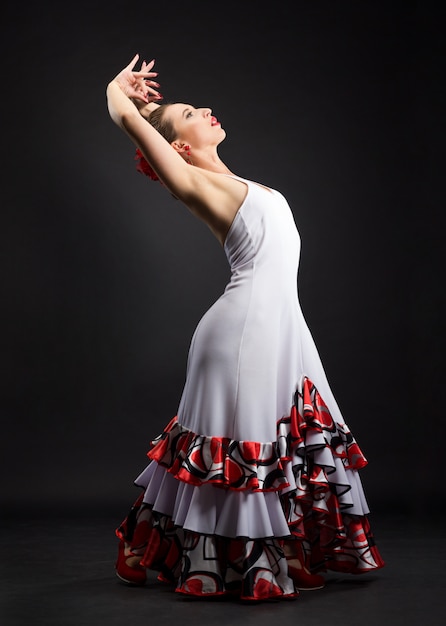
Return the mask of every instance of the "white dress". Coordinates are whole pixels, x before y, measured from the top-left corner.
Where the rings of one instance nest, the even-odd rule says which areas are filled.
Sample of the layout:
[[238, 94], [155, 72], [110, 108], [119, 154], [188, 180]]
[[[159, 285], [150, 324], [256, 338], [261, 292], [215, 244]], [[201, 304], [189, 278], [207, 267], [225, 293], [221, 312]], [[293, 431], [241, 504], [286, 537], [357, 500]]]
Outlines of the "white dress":
[[[358, 472], [366, 461], [345, 423], [329, 385], [316, 347], [302, 313], [298, 298], [297, 280], [300, 252], [300, 239], [290, 207], [281, 193], [236, 176], [247, 185], [247, 194], [227, 234], [224, 248], [231, 270], [231, 278], [224, 292], [199, 322], [191, 342], [185, 384], [177, 415], [154, 442], [148, 456], [153, 460], [134, 482], [145, 490], [137, 506], [150, 510], [157, 520], [165, 520], [183, 536], [194, 537], [213, 545], [220, 539], [243, 540], [245, 548], [254, 540], [274, 545], [280, 565], [276, 572], [270, 572], [271, 595], [293, 595], [277, 539], [294, 535], [306, 543], [310, 566], [315, 570], [330, 568], [357, 573], [383, 566], [364, 516], [369, 512]], [[216, 557], [217, 565], [205, 586], [201, 585], [198, 595], [224, 593], [235, 583]], [[189, 548], [184, 548], [177, 591], [198, 594], [191, 566], [184, 575], [184, 555]], [[353, 546], [349, 528], [352, 519], [358, 521], [367, 538], [362, 541], [358, 566], [358, 546]], [[320, 530], [331, 528], [331, 546], [321, 545]], [[244, 597], [258, 597], [254, 582], [241, 592]], [[201, 584], [208, 567], [202, 559], [199, 568]], [[192, 552], [202, 552], [202, 546], [193, 545]], [[143, 564], [153, 566], [153, 559], [146, 558]]]

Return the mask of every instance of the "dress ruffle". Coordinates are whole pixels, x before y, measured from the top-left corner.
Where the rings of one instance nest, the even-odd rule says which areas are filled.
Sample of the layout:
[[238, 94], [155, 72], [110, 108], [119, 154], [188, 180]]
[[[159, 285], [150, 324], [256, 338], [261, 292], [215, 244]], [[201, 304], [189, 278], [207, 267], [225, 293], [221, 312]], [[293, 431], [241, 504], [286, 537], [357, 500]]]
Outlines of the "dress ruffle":
[[176, 526], [169, 516], [158, 514], [143, 502], [142, 493], [127, 517], [116, 531], [117, 536], [131, 546], [133, 555], [138, 555], [142, 566], [159, 572], [158, 577], [160, 581], [174, 584], [176, 592], [195, 597], [234, 596], [242, 600], [255, 602], [270, 599], [295, 599], [299, 594], [288, 574], [287, 563], [279, 540], [273, 538], [267, 539], [229, 539], [224, 537], [204, 535], [187, 531]]
[[261, 491], [278, 490], [290, 486], [283, 470], [276, 443], [263, 443], [248, 441], [238, 441], [227, 438], [202, 436], [194, 433], [180, 424], [175, 416], [160, 436], [152, 442], [153, 448], [149, 451], [148, 456], [166, 469], [179, 480], [195, 485], [211, 483], [232, 489]]
[[[161, 578], [175, 581], [177, 591], [194, 595], [216, 595], [236, 592], [244, 599], [295, 596], [291, 581], [286, 574], [286, 561], [280, 546], [282, 540], [294, 538], [301, 542], [306, 556], [306, 565], [311, 572], [331, 570], [359, 574], [382, 567], [384, 563], [376, 547], [367, 518], [368, 510], [358, 471], [368, 463], [346, 424], [336, 423], [312, 381], [304, 376], [289, 416], [281, 418], [277, 425], [277, 441], [266, 443], [239, 441], [196, 434], [182, 426], [175, 417], [154, 441], [148, 455], [152, 462], [134, 482], [145, 490], [137, 504], [138, 514], [128, 515], [116, 533], [134, 547], [134, 536], [142, 519], [146, 525], [145, 540], [138, 543], [143, 565], [154, 569], [167, 568]], [[175, 553], [179, 560], [166, 557]]]
[[[277, 425], [277, 441], [264, 443], [249, 441], [239, 441], [228, 438], [206, 436], [194, 433], [180, 424], [177, 417], [173, 418], [162, 433], [152, 443], [152, 448], [148, 453], [149, 458], [166, 468], [176, 479], [194, 485], [213, 483], [230, 489], [260, 491], [296, 490], [301, 498], [304, 492], [311, 489], [314, 494], [328, 492], [335, 484], [338, 496], [351, 488], [346, 472], [364, 467], [368, 463], [346, 425], [335, 423], [326, 405], [312, 382], [305, 376], [301, 389], [296, 392], [294, 405], [289, 416], [281, 419]], [[299, 484], [295, 480], [299, 474]]]

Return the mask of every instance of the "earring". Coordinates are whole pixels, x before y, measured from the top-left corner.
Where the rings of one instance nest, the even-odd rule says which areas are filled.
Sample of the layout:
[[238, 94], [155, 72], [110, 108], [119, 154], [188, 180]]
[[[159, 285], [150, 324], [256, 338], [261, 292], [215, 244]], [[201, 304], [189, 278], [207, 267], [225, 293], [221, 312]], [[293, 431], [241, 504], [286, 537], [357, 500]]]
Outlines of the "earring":
[[186, 159], [185, 159], [187, 163], [192, 165], [193, 164], [191, 159], [189, 158], [191, 155], [191, 149], [190, 145], [186, 145], [185, 144], [184, 149], [186, 152]]

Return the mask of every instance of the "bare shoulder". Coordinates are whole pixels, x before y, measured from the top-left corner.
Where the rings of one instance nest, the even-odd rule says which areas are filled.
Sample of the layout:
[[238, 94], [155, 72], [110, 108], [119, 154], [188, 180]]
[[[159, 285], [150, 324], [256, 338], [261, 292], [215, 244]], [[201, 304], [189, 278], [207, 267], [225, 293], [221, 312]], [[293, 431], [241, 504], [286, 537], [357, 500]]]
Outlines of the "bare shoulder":
[[193, 176], [194, 180], [192, 193], [182, 199], [189, 208], [196, 216], [205, 221], [220, 241], [223, 241], [239, 209], [243, 203], [248, 192], [248, 187], [247, 183], [232, 175], [213, 172], [199, 168], [194, 168]]

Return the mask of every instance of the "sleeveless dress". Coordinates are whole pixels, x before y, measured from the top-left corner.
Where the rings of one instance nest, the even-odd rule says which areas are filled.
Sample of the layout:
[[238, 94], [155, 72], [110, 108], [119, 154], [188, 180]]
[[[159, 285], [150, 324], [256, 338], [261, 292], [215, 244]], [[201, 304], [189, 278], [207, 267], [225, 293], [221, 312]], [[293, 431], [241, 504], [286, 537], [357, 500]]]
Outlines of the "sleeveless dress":
[[343, 419], [328, 382], [320, 358], [298, 301], [297, 278], [300, 253], [300, 239], [291, 209], [281, 193], [240, 177], [233, 177], [247, 184], [247, 194], [226, 236], [224, 248], [232, 273], [225, 291], [200, 320], [190, 344], [186, 381], [177, 414], [153, 442], [147, 456], [152, 460], [134, 482], [143, 491], [116, 532], [141, 559], [142, 566], [159, 571], [159, 579], [173, 582], [177, 592], [200, 596], [234, 594], [245, 600], [294, 597], [298, 593], [287, 573], [287, 564], [282, 550], [283, 540], [293, 538], [302, 544], [306, 565], [313, 573], [330, 570], [359, 574], [383, 567], [383, 561], [375, 545], [367, 515], [369, 511], [358, 471], [368, 463]]

